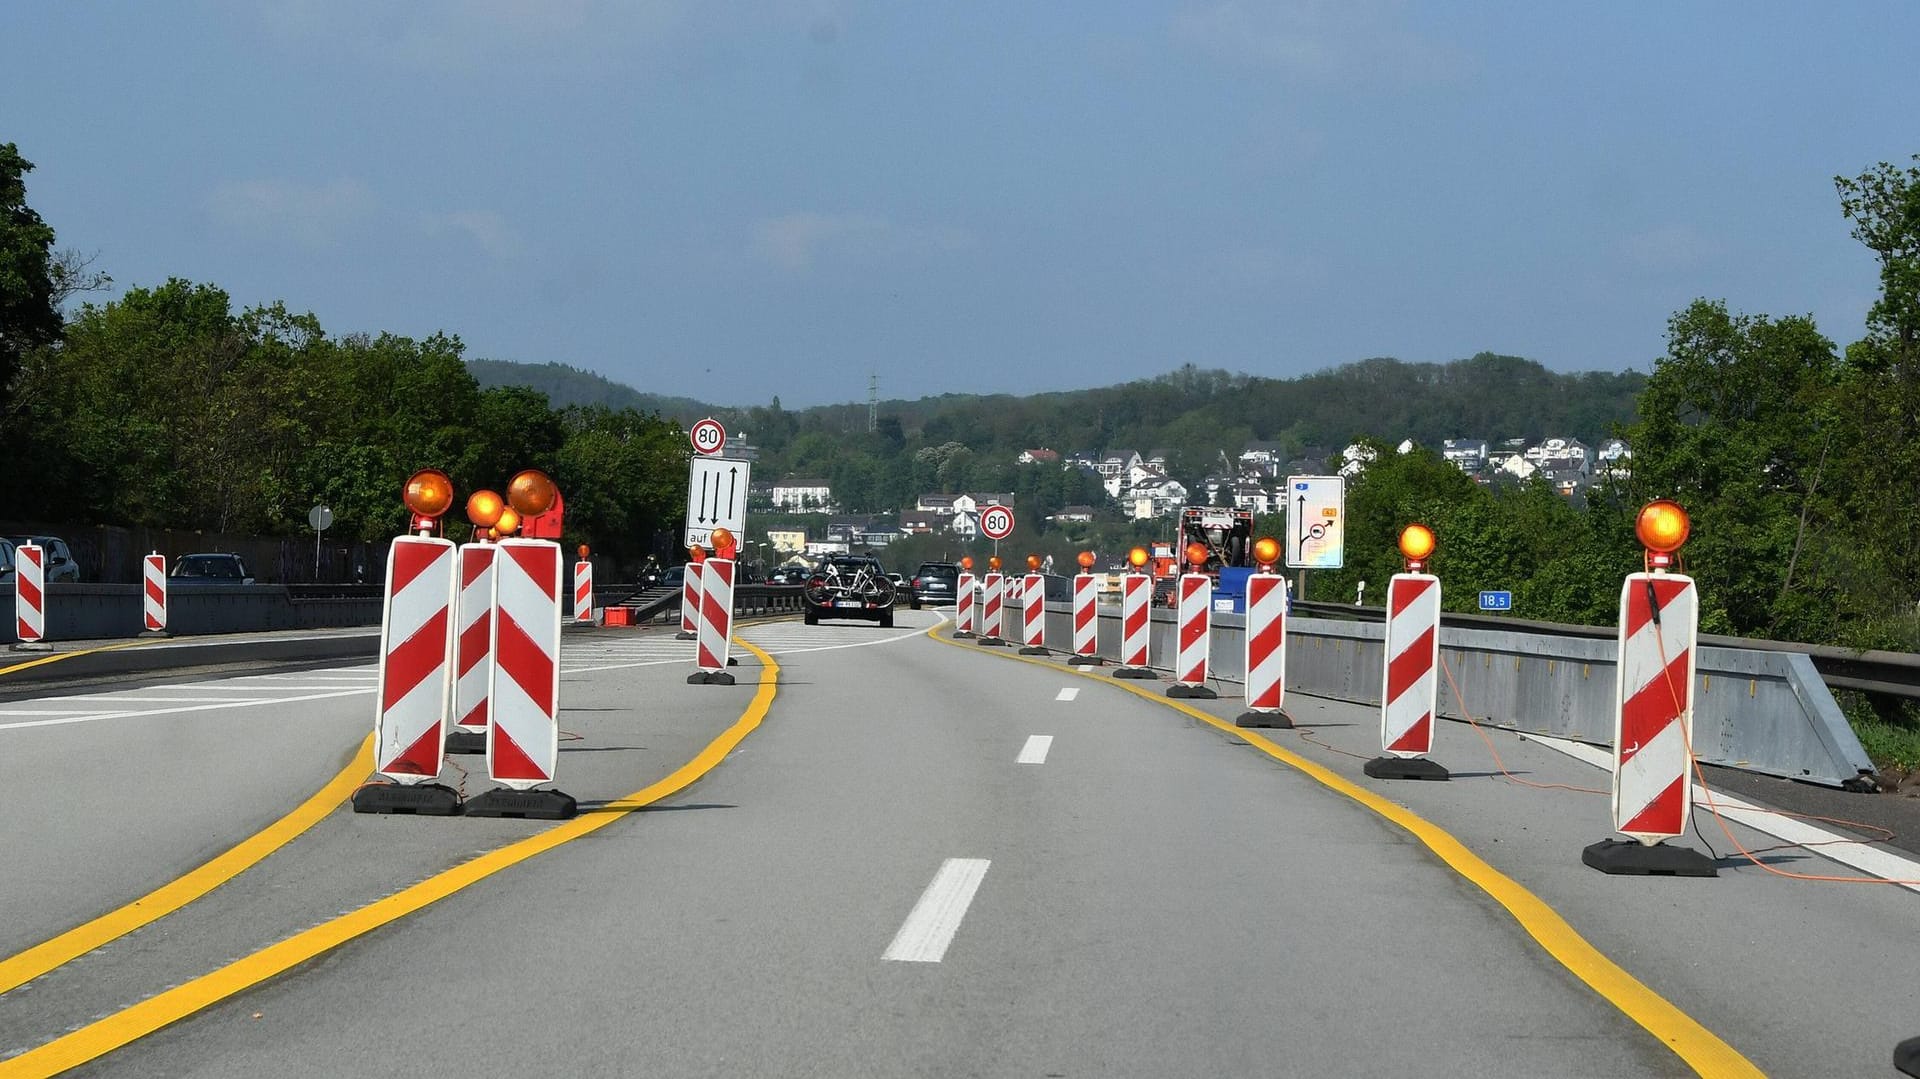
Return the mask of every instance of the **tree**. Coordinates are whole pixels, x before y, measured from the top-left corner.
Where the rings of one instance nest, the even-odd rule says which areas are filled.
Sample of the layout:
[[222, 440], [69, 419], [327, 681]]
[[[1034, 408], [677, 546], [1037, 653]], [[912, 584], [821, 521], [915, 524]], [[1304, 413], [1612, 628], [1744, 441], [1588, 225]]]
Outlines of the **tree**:
[[51, 257], [55, 233], [26, 202], [25, 174], [33, 168], [13, 143], [0, 144], [0, 410], [11, 413], [11, 392], [22, 358], [28, 351], [54, 342], [61, 334], [62, 322], [55, 296]]

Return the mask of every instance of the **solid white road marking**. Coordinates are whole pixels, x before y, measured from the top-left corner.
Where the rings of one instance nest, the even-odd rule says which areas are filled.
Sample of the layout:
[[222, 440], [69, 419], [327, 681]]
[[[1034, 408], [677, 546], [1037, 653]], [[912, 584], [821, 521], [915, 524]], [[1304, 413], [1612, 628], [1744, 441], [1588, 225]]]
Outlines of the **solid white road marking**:
[[941, 962], [986, 874], [990, 860], [951, 858], [945, 861], [882, 956], [882, 960], [912, 962]]
[[1055, 701], [1070, 702], [1076, 699], [1080, 691], [1077, 687], [1067, 687], [1060, 689], [1055, 699]]
[[1054, 737], [1047, 735], [1033, 735], [1028, 738], [1017, 758], [1016, 763], [1023, 764], [1044, 764]]
[[256, 700], [224, 700], [216, 704], [199, 704], [180, 707], [122, 711], [76, 715], [66, 718], [39, 720], [0, 724], [0, 731], [64, 725], [98, 721], [226, 710], [267, 705], [280, 705], [355, 696], [374, 692], [373, 686], [332, 692], [307, 694], [292, 697]]

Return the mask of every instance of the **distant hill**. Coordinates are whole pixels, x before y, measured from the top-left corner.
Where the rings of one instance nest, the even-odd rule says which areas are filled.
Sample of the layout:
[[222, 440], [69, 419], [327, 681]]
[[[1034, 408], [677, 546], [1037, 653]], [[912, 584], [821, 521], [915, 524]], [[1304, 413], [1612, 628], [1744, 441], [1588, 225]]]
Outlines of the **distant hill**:
[[481, 387], [522, 386], [544, 393], [555, 407], [578, 406], [602, 406], [612, 409], [630, 408], [643, 413], [658, 413], [665, 418], [680, 421], [683, 425], [713, 412], [712, 407], [688, 398], [644, 393], [595, 373], [556, 362], [537, 364], [485, 359], [467, 360], [468, 369]]

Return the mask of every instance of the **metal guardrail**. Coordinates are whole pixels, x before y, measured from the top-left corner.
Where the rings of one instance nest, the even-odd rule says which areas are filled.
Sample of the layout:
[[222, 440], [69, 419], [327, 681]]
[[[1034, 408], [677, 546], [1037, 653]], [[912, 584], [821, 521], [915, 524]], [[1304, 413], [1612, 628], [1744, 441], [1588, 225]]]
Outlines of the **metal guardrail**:
[[[1876, 650], [1856, 651], [1840, 647], [1706, 634], [1698, 639], [1701, 646], [1807, 655], [1828, 689], [1864, 692], [1920, 701], [1920, 654]], [[1448, 612], [1442, 614], [1442, 626], [1467, 629], [1500, 630], [1558, 637], [1611, 640], [1617, 637], [1617, 628], [1534, 621], [1495, 615]], [[1384, 608], [1297, 600], [1291, 605], [1294, 613], [1305, 616], [1367, 622], [1384, 621]]]
[[[637, 623], [655, 620], [671, 613], [677, 621], [682, 595], [682, 589], [657, 587], [644, 589], [635, 584], [615, 584], [596, 589], [602, 606], [622, 606], [632, 610], [632, 619]], [[734, 592], [734, 612], [739, 616], [801, 611], [803, 605], [800, 585], [747, 584], [736, 586]]]

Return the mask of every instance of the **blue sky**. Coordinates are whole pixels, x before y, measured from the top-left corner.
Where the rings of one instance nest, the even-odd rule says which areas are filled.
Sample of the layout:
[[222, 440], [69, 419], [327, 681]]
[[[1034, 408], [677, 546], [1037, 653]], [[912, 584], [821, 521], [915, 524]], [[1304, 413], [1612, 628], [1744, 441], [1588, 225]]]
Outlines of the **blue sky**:
[[1151, 376], [1185, 363], [1284, 377], [1380, 354], [1433, 362], [1490, 350], [1530, 356], [1558, 370], [1650, 368], [1671, 312], [1704, 295], [1749, 312], [1810, 313], [1841, 344], [1857, 336], [1876, 289], [1874, 266], [1840, 217], [1831, 177], [1920, 153], [1920, 82], [1911, 69], [1920, 5], [1767, 3], [1503, 4], [1308, 2], [878, 4], [693, 0], [199, 0], [146, 4], [77, 2], [12, 5], [0, 83], [0, 135], [36, 163], [28, 195], [67, 246], [94, 253], [122, 287], [184, 277], [316, 313], [329, 331], [458, 332], [474, 357], [572, 363], [646, 389], [730, 404], [863, 400], [873, 370], [886, 397], [1077, 388]]

